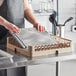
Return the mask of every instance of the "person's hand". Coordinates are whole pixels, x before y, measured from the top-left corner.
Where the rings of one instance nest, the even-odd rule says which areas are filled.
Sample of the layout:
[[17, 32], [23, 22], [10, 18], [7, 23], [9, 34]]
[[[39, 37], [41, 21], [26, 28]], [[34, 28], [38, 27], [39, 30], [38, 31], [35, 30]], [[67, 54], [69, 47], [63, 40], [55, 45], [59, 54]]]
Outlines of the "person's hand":
[[37, 23], [35, 24], [34, 25], [34, 29], [35, 27], [38, 31], [43, 32], [45, 31], [45, 27], [38, 23]]
[[10, 33], [19, 33], [20, 31], [20, 29], [15, 25], [11, 23], [7, 23], [4, 27], [8, 30], [9, 30]]
[[9, 29], [9, 32], [14, 33], [19, 33], [20, 31], [20, 29], [15, 25], [7, 21], [6, 19], [1, 16], [0, 17], [0, 25], [4, 26], [8, 31]]

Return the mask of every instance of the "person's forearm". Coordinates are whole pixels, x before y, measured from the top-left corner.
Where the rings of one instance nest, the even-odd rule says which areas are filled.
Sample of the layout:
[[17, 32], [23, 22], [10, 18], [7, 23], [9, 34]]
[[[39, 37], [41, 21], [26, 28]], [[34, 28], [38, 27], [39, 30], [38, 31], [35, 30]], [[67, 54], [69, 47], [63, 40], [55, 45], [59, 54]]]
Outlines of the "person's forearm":
[[25, 10], [24, 13], [27, 20], [34, 25], [35, 23], [36, 25], [37, 21], [33, 14], [31, 9], [29, 8]]
[[19, 33], [20, 31], [20, 29], [15, 25], [11, 23], [5, 19], [1, 16], [0, 17], [0, 25], [4, 26], [4, 27], [12, 33]]
[[33, 13], [29, 6], [28, 0], [24, 0], [24, 13], [25, 17], [28, 21], [34, 25], [38, 23], [37, 22], [36, 18], [35, 18]]
[[1, 16], [0, 17], [0, 25], [4, 26], [5, 27], [9, 22]]
[[29, 0], [24, 0], [24, 13], [25, 17], [29, 22], [33, 24], [33, 27], [37, 29], [38, 31], [42, 32], [46, 29], [45, 28], [44, 26], [41, 26], [41, 24], [39, 24], [34, 16], [33, 12], [32, 11], [29, 6], [28, 1]]

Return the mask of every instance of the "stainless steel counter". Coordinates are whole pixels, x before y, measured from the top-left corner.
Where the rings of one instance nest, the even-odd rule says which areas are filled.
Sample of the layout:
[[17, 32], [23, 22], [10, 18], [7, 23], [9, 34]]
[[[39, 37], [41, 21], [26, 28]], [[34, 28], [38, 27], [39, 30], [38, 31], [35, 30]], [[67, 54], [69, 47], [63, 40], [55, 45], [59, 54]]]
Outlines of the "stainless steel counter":
[[12, 52], [13, 58], [6, 59], [2, 60], [2, 62], [0, 64], [0, 69], [7, 69], [12, 68], [25, 66], [34, 65], [42, 64], [46, 64], [54, 62], [58, 62], [63, 61], [76, 59], [76, 54], [70, 53], [59, 54], [58, 56], [52, 55], [45, 56], [33, 58], [31, 59], [29, 59], [18, 54], [13, 54]]

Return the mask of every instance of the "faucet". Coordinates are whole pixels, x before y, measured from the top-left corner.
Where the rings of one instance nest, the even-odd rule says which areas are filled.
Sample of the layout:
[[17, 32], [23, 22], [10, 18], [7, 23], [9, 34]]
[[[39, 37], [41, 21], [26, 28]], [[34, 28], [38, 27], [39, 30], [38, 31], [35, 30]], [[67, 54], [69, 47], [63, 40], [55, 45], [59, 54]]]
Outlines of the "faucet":
[[[57, 35], [57, 31], [58, 31], [60, 32], [58, 32], [60, 37], [61, 37], [61, 28], [63, 25], [64, 27], [66, 23], [73, 19], [73, 17], [69, 17], [64, 23], [65, 24], [57, 24], [57, 21], [55, 20], [56, 16], [56, 12], [54, 10], [53, 13], [50, 15], [49, 20], [53, 25], [54, 28], [53, 29], [54, 33], [52, 34]], [[58, 30], [57, 29], [58, 26]]]
[[54, 10], [53, 13], [50, 15], [49, 20], [53, 25], [54, 27], [53, 31], [54, 29], [54, 35], [56, 35], [56, 29], [57, 23], [55, 19], [56, 17], [56, 12]]

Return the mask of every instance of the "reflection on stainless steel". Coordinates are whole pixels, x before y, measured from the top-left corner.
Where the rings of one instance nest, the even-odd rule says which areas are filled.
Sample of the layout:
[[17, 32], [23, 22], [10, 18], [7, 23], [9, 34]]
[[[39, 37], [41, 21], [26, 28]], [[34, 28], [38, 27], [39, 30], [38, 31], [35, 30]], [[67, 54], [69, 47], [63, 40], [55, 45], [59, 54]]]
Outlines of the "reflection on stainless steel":
[[10, 53], [5, 52], [2, 50], [0, 50], [0, 64], [9, 63], [13, 63], [13, 59], [12, 61], [13, 55], [9, 54]]
[[11, 63], [7, 63], [5, 60], [5, 63], [1, 64], [0, 65], [0, 69], [6, 69], [19, 67], [24, 66], [35, 65], [42, 64], [46, 64], [59, 61], [63, 61], [76, 59], [76, 54], [70, 53], [65, 53], [61, 54], [57, 55], [59, 56], [53, 55], [44, 56], [33, 58], [34, 59], [29, 59], [20, 55], [16, 54], [13, 54], [14, 57], [13, 60], [15, 62]]
[[2, 50], [0, 50], [0, 58], [3, 57], [7, 57], [12, 58], [14, 56], [10, 54], [6, 52], [5, 52]]
[[[21, 29], [21, 32], [18, 34], [13, 35], [16, 39], [16, 41], [17, 39], [19, 43], [24, 47], [22, 44], [22, 43], [26, 46], [30, 46], [43, 45], [48, 45], [57, 44], [57, 43], [56, 39], [52, 36], [49, 35], [46, 31], [44, 32], [39, 32], [35, 29], [34, 28], [31, 28], [27, 29]], [[15, 35], [16, 35], [16, 36], [15, 37]]]

